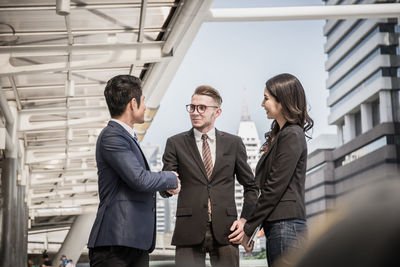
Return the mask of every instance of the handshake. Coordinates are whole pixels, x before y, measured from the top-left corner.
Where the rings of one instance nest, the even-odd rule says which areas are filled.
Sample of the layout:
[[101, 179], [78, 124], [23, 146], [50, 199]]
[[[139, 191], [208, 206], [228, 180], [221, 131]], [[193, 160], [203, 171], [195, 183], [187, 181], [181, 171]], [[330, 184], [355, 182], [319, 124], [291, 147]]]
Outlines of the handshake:
[[175, 195], [179, 193], [181, 189], [181, 182], [179, 178], [179, 174], [177, 172], [173, 171], [172, 172], [176, 175], [178, 183], [178, 187], [175, 189], [171, 190], [167, 190], [168, 193], [172, 195]]

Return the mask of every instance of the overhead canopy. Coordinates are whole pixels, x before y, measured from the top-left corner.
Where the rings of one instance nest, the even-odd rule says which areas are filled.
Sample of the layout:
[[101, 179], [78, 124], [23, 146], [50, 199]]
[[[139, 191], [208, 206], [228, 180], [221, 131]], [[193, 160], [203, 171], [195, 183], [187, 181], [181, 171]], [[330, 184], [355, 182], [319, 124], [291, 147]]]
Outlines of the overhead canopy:
[[[21, 160], [19, 165], [20, 183], [27, 185], [29, 213], [32, 220], [32, 230], [45, 229], [69, 225], [74, 215], [96, 211], [98, 202], [97, 189], [97, 173], [94, 155], [96, 137], [110, 118], [103, 94], [105, 84], [111, 77], [121, 74], [132, 74], [142, 79], [147, 108], [145, 115], [145, 123], [135, 127], [140, 139], [142, 139], [158, 109], [161, 100], [179, 64], [201, 24], [199, 14], [208, 9], [212, 1], [136, 0], [83, 0], [60, 1], [50, 0], [10, 0], [0, 2], [0, 71], [1, 97], [7, 99], [9, 107], [15, 106], [18, 113], [17, 127]], [[10, 108], [2, 106], [1, 111], [2, 125], [7, 122], [4, 115]]]

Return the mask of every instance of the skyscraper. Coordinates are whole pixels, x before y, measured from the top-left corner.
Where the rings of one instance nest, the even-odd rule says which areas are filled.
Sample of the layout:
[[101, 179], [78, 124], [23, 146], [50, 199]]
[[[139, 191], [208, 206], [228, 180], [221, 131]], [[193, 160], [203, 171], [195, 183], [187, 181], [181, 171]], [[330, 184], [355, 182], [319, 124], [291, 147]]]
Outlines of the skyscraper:
[[[306, 192], [307, 213], [312, 216], [324, 211], [322, 202], [334, 202], [342, 196], [365, 184], [387, 178], [400, 178], [399, 158], [400, 132], [400, 79], [399, 18], [390, 19], [361, 19], [327, 20], [323, 30], [327, 39], [324, 48], [328, 58], [324, 66], [329, 74], [326, 84], [329, 94], [327, 101], [330, 111], [328, 123], [337, 127], [337, 139], [334, 146], [322, 147], [309, 154], [309, 159]], [[375, 4], [400, 1], [354, 0], [328, 0], [326, 5], [361, 4]], [[320, 175], [316, 175], [317, 171], [324, 176], [322, 180]], [[329, 209], [330, 204], [324, 208]]]
[[[260, 141], [255, 123], [251, 119], [248, 110], [247, 102], [245, 93], [244, 92], [242, 111], [242, 115], [238, 130], [238, 136], [240, 136], [246, 148], [247, 158], [247, 162], [251, 168], [254, 175], [256, 166], [260, 157]], [[237, 207], [238, 214], [241, 214], [243, 203], [243, 188], [236, 180], [235, 185], [235, 199]], [[262, 239], [257, 239], [254, 247], [254, 251], [260, 251], [261, 247], [265, 247], [265, 243], [264, 238], [260, 238]], [[240, 250], [243, 250], [242, 246]]]

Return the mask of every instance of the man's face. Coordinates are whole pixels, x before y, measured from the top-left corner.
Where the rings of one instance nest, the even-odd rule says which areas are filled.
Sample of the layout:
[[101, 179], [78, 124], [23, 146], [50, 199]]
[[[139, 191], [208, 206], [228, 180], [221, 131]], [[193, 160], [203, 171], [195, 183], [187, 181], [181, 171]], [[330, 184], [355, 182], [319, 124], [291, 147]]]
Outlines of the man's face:
[[144, 102], [144, 98], [143, 94], [140, 98], [140, 106], [137, 105], [137, 101], [133, 99], [132, 104], [133, 113], [133, 117], [134, 123], [138, 123], [140, 124], [144, 122], [144, 116], [146, 108], [146, 106]]
[[222, 111], [220, 108], [216, 107], [218, 105], [212, 97], [204, 95], [196, 95], [196, 94], [192, 96], [191, 105], [196, 105], [196, 106], [200, 105], [207, 106], [204, 113], [199, 113], [197, 108], [192, 112], [190, 112], [190, 116], [191, 122], [193, 127], [202, 132], [206, 132], [214, 127], [215, 119], [219, 116]]

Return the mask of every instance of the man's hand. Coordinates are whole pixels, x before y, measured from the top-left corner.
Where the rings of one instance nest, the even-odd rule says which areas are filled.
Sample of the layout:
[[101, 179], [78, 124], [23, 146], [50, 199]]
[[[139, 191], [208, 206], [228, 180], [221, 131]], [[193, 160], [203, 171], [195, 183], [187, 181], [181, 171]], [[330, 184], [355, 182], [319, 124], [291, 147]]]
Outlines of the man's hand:
[[243, 238], [245, 234], [243, 230], [244, 224], [246, 223], [246, 219], [242, 218], [241, 218], [238, 220], [234, 221], [230, 229], [230, 231], [235, 231], [228, 236], [230, 242], [231, 242], [234, 244], [241, 244]]
[[171, 190], [167, 190], [168, 193], [174, 195], [179, 193], [181, 188], [181, 184], [178, 173], [174, 171], [171, 171], [176, 175], [178, 183], [178, 187], [175, 189]]
[[253, 252], [252, 251], [254, 247], [254, 241], [251, 241], [250, 247], [247, 246], [248, 241], [249, 243], [250, 237], [245, 234], [244, 235], [242, 241], [242, 245], [247, 253]]

